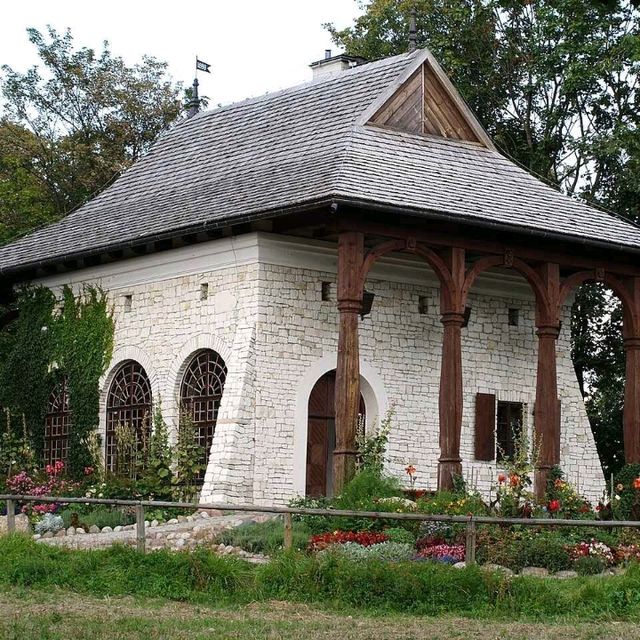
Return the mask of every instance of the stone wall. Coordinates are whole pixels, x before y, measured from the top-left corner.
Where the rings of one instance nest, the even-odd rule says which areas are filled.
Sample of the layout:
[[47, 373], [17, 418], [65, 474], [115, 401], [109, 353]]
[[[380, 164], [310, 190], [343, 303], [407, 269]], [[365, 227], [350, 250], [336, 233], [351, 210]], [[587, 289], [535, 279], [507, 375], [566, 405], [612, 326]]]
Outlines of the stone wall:
[[[151, 377], [154, 400], [161, 398], [164, 416], [173, 429], [178, 421], [178, 387], [191, 356], [200, 348], [213, 348], [226, 360], [228, 373], [202, 498], [259, 503], [282, 502], [304, 492], [306, 460], [306, 407], [310, 390], [317, 379], [335, 367], [338, 318], [335, 299], [336, 248], [326, 243], [290, 239], [266, 234], [249, 234], [73, 273], [72, 283], [99, 282], [110, 294], [116, 318], [115, 352], [103, 383], [102, 427], [104, 431], [105, 397], [113, 374], [122, 360], [137, 359]], [[406, 464], [417, 466], [419, 487], [435, 488], [438, 447], [438, 393], [442, 329], [439, 319], [439, 291], [432, 272], [421, 262], [408, 255], [383, 259], [372, 271], [366, 288], [376, 294], [372, 312], [360, 324], [362, 386], [369, 429], [392, 402], [396, 407], [389, 447], [389, 470], [403, 479]], [[535, 391], [536, 343], [532, 295], [525, 281], [510, 273], [488, 274], [480, 278], [470, 295], [471, 319], [463, 334], [464, 402], [462, 452], [465, 477], [487, 495], [496, 473], [495, 465], [473, 461], [474, 405], [476, 392], [495, 393], [498, 399], [526, 402], [528, 427], [532, 426]], [[558, 346], [559, 387], [562, 398], [562, 464], [569, 477], [589, 498], [598, 498], [605, 484], [570, 359], [567, 315]], [[519, 308], [519, 326], [508, 326], [508, 308]], [[53, 288], [70, 281], [58, 276], [42, 281]], [[322, 282], [330, 282], [330, 300], [322, 301]], [[208, 296], [203, 300], [201, 284], [208, 283]], [[419, 297], [427, 313], [419, 313]]]

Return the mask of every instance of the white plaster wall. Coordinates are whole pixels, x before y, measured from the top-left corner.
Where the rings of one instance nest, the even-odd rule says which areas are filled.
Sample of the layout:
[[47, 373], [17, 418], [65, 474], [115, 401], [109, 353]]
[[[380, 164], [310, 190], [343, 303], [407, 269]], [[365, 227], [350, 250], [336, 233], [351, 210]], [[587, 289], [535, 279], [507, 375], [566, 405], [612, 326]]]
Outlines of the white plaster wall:
[[[103, 382], [103, 403], [114, 367], [127, 358], [139, 360], [150, 374], [155, 401], [161, 396], [163, 412], [170, 426], [177, 424], [177, 395], [184, 368], [191, 354], [201, 348], [215, 348], [227, 362], [228, 375], [202, 495], [206, 499], [262, 503], [283, 502], [303, 492], [306, 461], [306, 398], [315, 381], [334, 366], [337, 349], [337, 315], [334, 285], [330, 301], [321, 301], [321, 282], [336, 282], [336, 248], [326, 243], [254, 233], [138, 258], [42, 280], [53, 289], [65, 283], [97, 282], [107, 290], [114, 307], [116, 326], [114, 358]], [[362, 390], [370, 424], [392, 404], [396, 405], [388, 455], [390, 471], [404, 479], [404, 467], [411, 462], [418, 468], [417, 486], [435, 489], [438, 454], [438, 393], [442, 328], [439, 319], [439, 293], [435, 277], [424, 263], [410, 256], [393, 256], [383, 260], [373, 268], [366, 287], [376, 295], [372, 313], [360, 323]], [[461, 450], [465, 477], [487, 495], [497, 472], [494, 465], [473, 461], [475, 393], [495, 393], [498, 399], [526, 402], [531, 426], [535, 391], [536, 348], [532, 295], [525, 281], [511, 273], [489, 273], [480, 278], [470, 295], [471, 320], [463, 335], [464, 405]], [[605, 484], [570, 358], [567, 316], [558, 345], [558, 377], [562, 403], [562, 465], [571, 480], [591, 499], [598, 498]], [[520, 308], [520, 326], [507, 326], [508, 307]], [[428, 298], [428, 314], [418, 314], [418, 295]], [[209, 299], [200, 301], [200, 283], [209, 283]], [[124, 295], [133, 295], [131, 312], [124, 310]]]

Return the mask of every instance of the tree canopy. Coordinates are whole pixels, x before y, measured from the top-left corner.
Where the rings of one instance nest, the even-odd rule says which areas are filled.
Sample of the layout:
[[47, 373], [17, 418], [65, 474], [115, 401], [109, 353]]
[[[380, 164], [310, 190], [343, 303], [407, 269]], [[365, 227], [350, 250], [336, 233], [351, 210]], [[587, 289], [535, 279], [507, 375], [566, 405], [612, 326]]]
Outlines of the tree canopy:
[[[374, 0], [360, 3], [364, 11], [351, 27], [340, 29], [326, 24], [335, 43], [350, 54], [374, 59], [407, 51], [409, 43], [409, 12], [415, 7], [419, 46], [429, 47], [503, 153], [551, 185], [638, 222], [640, 218], [640, 108], [637, 88], [640, 69], [640, 16], [631, 0], [535, 0]], [[572, 353], [578, 379], [585, 396], [604, 470], [616, 470], [622, 462], [622, 412], [624, 365], [620, 302], [600, 285], [585, 285], [578, 291], [572, 317]]]
[[62, 217], [101, 191], [146, 151], [162, 131], [174, 122], [182, 110], [181, 87], [167, 76], [167, 64], [148, 56], [133, 66], [127, 65], [122, 58], [113, 55], [106, 41], [100, 53], [86, 47], [76, 48], [70, 30], [62, 34], [50, 27], [45, 35], [34, 29], [27, 29], [29, 39], [37, 51], [41, 63], [22, 73], [4, 64], [0, 84], [4, 104], [0, 124], [0, 244], [43, 223]]

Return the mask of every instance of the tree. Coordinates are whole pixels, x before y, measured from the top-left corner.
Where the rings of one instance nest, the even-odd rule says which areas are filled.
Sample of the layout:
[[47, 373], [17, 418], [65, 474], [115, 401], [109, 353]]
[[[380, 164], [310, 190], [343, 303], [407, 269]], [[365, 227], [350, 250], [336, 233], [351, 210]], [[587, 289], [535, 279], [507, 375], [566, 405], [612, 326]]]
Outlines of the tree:
[[173, 83], [166, 75], [167, 64], [150, 57], [133, 66], [127, 66], [122, 58], [113, 56], [106, 42], [101, 53], [85, 47], [76, 49], [70, 30], [61, 35], [49, 26], [46, 36], [35, 29], [27, 29], [30, 42], [36, 47], [43, 68], [36, 66], [21, 74], [5, 64], [0, 85], [5, 104], [0, 126], [0, 241], [6, 240], [39, 224], [65, 215], [105, 188], [148, 149], [162, 131], [174, 122], [182, 110], [181, 85]]
[[[637, 89], [640, 66], [639, 15], [631, 0], [536, 0], [373, 0], [360, 6], [365, 10], [352, 27], [340, 30], [326, 24], [336, 44], [345, 48], [347, 53], [373, 59], [408, 50], [408, 17], [412, 6], [417, 9], [418, 42], [430, 47], [502, 152], [556, 188], [616, 211], [633, 222], [640, 220], [640, 114]], [[577, 293], [572, 320], [572, 349], [579, 382], [584, 395], [604, 468], [615, 470], [621, 463], [624, 354], [622, 343], [620, 303], [603, 287], [585, 284]]]

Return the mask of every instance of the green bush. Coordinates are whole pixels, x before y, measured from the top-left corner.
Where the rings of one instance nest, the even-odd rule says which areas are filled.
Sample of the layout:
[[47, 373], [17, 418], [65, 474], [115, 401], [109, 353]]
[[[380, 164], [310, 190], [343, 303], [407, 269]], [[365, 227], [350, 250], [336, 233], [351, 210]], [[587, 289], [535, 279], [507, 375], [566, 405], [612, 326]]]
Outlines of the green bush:
[[415, 545], [416, 539], [415, 535], [410, 531], [404, 528], [400, 527], [391, 527], [384, 530], [384, 532], [389, 538], [390, 542], [405, 544]]
[[[249, 552], [270, 555], [282, 549], [284, 537], [284, 526], [282, 520], [278, 519], [257, 523], [249, 523], [222, 532], [216, 537], [216, 542], [241, 548]], [[305, 524], [298, 522], [293, 522], [293, 548], [297, 550], [305, 550], [311, 533]]]
[[135, 523], [135, 516], [132, 508], [110, 507], [102, 505], [93, 505], [89, 507], [82, 505], [74, 505], [63, 509], [59, 514], [63, 519], [65, 528], [74, 526], [74, 514], [76, 514], [80, 525], [88, 527], [94, 525], [100, 528], [107, 526], [111, 527], [128, 525]]
[[487, 507], [479, 496], [471, 494], [467, 494], [447, 491], [439, 491], [433, 495], [418, 500], [418, 511], [426, 514], [441, 515], [486, 515], [488, 511]]
[[400, 543], [387, 541], [366, 547], [356, 543], [350, 542], [333, 545], [327, 549], [319, 552], [321, 558], [328, 555], [338, 555], [353, 561], [359, 562], [377, 560], [383, 562], [400, 562], [410, 560], [415, 554], [415, 550], [413, 544]]
[[584, 556], [574, 560], [574, 569], [579, 575], [584, 576], [600, 574], [604, 571], [606, 567], [605, 563], [601, 558], [594, 556]]
[[565, 541], [560, 534], [548, 532], [541, 532], [536, 535], [528, 536], [517, 543], [518, 553], [522, 566], [543, 567], [548, 569], [553, 572], [564, 570], [571, 568], [571, 559], [565, 545]]
[[640, 520], [640, 490], [634, 488], [633, 484], [636, 479], [640, 477], [640, 464], [629, 464], [624, 466], [616, 476], [614, 482], [614, 495], [611, 502], [615, 519], [620, 520]]

